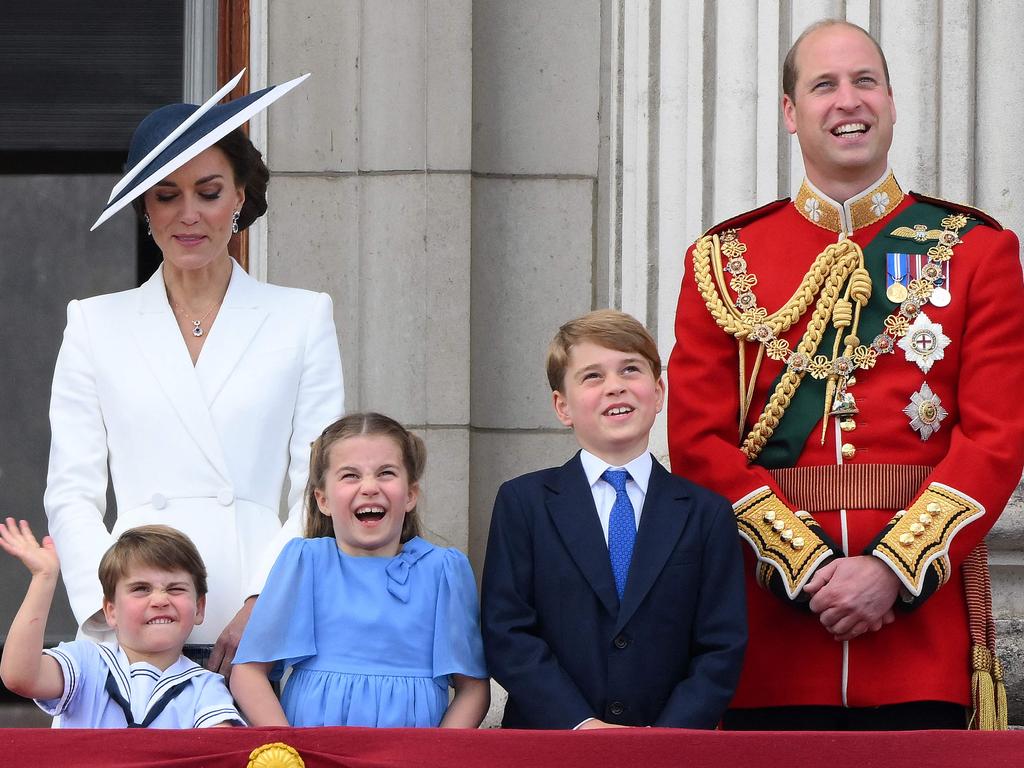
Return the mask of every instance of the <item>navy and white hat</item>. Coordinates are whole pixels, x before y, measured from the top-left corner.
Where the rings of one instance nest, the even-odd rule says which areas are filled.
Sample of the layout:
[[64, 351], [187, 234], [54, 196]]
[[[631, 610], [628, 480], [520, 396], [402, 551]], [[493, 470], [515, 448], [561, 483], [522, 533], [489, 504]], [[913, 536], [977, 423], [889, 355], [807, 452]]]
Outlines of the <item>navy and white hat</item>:
[[133, 134], [126, 165], [130, 169], [113, 188], [105, 208], [90, 230], [94, 230], [114, 214], [149, 189], [308, 78], [307, 74], [276, 86], [272, 86], [223, 104], [216, 103], [236, 86], [244, 73], [244, 69], [201, 106], [190, 104], [173, 104], [159, 108], [143, 119]]

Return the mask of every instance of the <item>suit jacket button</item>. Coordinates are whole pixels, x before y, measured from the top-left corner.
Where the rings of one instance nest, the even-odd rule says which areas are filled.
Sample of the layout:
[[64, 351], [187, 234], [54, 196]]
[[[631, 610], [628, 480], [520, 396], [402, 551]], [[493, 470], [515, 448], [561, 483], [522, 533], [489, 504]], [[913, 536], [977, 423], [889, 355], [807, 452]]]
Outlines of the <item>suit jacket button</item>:
[[217, 495], [217, 499], [220, 504], [224, 506], [228, 506], [232, 504], [234, 500], [234, 493], [229, 489], [221, 489]]
[[622, 702], [616, 701], [611, 703], [609, 710], [611, 714], [616, 716], [620, 715], [624, 712], [625, 708], [624, 704]]
[[613, 639], [614, 646], [618, 649], [625, 649], [629, 644], [628, 638], [620, 634]]
[[151, 504], [154, 509], [159, 510], [163, 510], [167, 505], [167, 501], [166, 497], [162, 494], [158, 493], [154, 493], [151, 498]]

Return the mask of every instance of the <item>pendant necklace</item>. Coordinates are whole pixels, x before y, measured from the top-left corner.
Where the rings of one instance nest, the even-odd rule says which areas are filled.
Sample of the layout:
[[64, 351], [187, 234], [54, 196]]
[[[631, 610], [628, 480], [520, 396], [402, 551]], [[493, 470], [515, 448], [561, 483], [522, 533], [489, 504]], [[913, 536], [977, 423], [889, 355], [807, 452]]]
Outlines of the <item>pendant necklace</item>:
[[181, 305], [175, 305], [175, 310], [181, 314], [187, 321], [192, 323], [193, 327], [191, 332], [194, 337], [202, 337], [206, 332], [202, 326], [202, 324], [213, 311], [216, 307], [220, 305], [221, 299], [212, 304], [202, 316], [197, 319], [193, 319], [186, 313]]

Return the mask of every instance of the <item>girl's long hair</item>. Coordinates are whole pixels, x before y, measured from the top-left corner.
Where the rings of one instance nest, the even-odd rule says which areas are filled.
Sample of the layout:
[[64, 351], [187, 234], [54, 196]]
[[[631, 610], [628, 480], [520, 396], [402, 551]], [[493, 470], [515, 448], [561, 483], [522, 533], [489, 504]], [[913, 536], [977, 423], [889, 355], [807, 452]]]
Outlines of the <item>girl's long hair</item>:
[[[320, 511], [315, 495], [317, 489], [323, 490], [330, 461], [330, 449], [340, 440], [361, 435], [384, 436], [393, 439], [400, 449], [410, 488], [417, 485], [422, 477], [426, 461], [426, 449], [422, 440], [390, 417], [374, 412], [348, 414], [327, 427], [311, 446], [309, 475], [305, 494], [306, 514], [304, 537], [309, 538], [335, 536], [332, 519]], [[401, 544], [421, 534], [416, 506], [406, 513], [401, 534]]]

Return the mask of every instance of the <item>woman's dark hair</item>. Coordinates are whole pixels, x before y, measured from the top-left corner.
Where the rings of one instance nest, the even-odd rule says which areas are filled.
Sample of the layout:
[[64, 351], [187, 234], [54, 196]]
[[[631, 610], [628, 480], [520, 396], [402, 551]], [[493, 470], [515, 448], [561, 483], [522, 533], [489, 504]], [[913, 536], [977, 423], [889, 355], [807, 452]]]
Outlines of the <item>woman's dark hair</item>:
[[236, 128], [214, 144], [225, 153], [231, 165], [237, 186], [244, 187], [245, 197], [238, 222], [239, 231], [246, 229], [267, 210], [266, 192], [270, 175], [261, 155], [241, 128]]
[[[261, 155], [241, 128], [236, 128], [213, 145], [223, 150], [231, 166], [236, 185], [244, 188], [245, 198], [238, 221], [239, 230], [246, 229], [267, 210], [266, 192], [270, 175]], [[145, 213], [144, 196], [141, 195], [131, 202], [139, 218], [143, 218]]]

